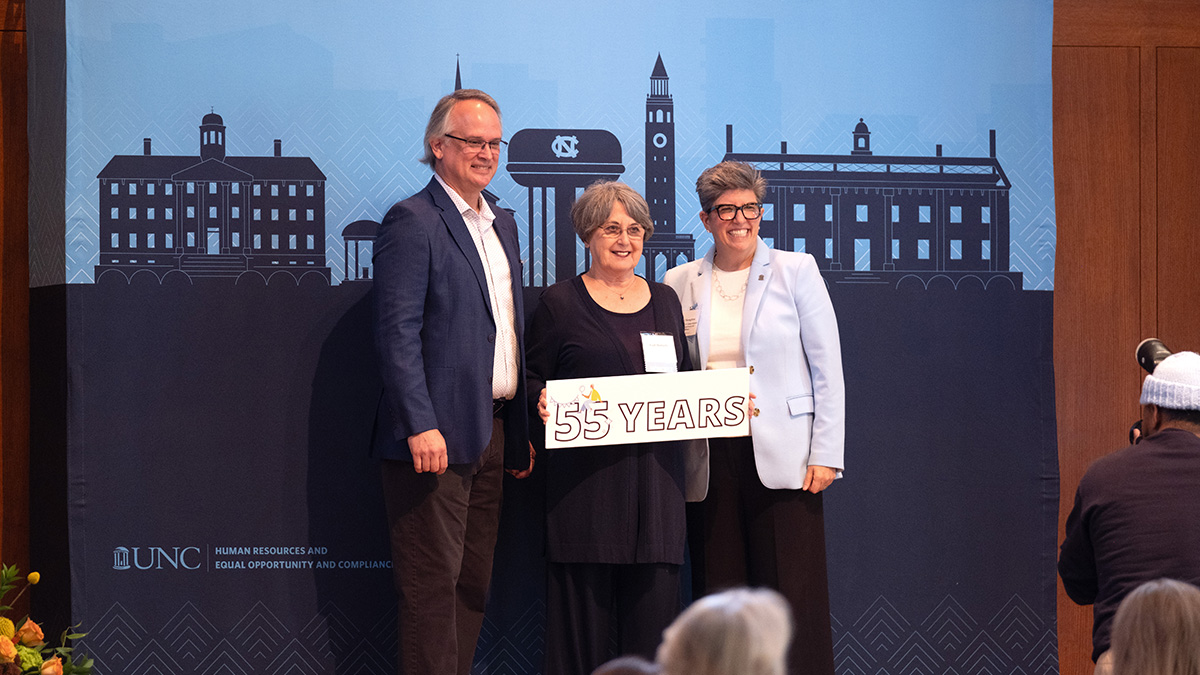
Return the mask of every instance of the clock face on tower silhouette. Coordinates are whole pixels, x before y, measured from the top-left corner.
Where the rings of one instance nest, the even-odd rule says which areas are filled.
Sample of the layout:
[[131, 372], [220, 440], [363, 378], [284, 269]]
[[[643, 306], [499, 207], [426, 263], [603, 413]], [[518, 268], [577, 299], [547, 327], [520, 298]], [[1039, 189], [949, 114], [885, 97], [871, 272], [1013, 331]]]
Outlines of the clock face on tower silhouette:
[[667, 144], [668, 140], [665, 134], [659, 132], [652, 137], [652, 141], [655, 147], [660, 149], [664, 148]]

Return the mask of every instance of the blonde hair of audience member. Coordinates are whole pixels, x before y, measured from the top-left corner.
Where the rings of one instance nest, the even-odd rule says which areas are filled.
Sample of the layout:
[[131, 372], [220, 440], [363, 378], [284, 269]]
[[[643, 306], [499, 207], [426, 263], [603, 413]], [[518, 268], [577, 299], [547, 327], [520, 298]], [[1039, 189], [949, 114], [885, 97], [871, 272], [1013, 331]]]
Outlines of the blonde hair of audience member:
[[593, 675], [660, 675], [660, 670], [656, 664], [634, 655], [617, 657], [605, 663], [591, 673]]
[[1114, 675], [1200, 675], [1200, 589], [1189, 584], [1169, 579], [1160, 579], [1142, 584], [1128, 595], [1121, 603], [1115, 616], [1111, 636]]
[[657, 661], [662, 666], [662, 675], [786, 675], [785, 658], [792, 634], [791, 612], [783, 597], [773, 590], [740, 588], [709, 595], [692, 604], [664, 631], [664, 640], [657, 651]]

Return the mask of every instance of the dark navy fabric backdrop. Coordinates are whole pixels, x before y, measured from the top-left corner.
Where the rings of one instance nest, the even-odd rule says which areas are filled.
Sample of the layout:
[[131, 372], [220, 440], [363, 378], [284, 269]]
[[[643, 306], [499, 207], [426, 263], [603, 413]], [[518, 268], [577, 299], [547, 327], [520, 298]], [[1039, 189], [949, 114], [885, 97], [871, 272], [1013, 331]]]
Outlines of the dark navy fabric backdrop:
[[[388, 557], [378, 472], [366, 454], [378, 385], [370, 344], [369, 284], [347, 285], [315, 291], [290, 288], [75, 286], [68, 289], [71, 324], [71, 422], [72, 546], [79, 615], [91, 633], [87, 645], [102, 657], [106, 673], [150, 672], [147, 663], [161, 662], [162, 672], [206, 672], [222, 663], [235, 672], [324, 672], [386, 672], [394, 652], [394, 603], [388, 569], [225, 569], [239, 563], [387, 561]], [[830, 291], [839, 314], [869, 316], [872, 320], [842, 322], [848, 396], [847, 444], [856, 460], [826, 495], [832, 607], [839, 673], [1056, 672], [1053, 575], [1057, 490], [1050, 352], [1051, 293], [916, 291], [835, 284]], [[534, 673], [540, 666], [543, 587], [539, 479], [509, 481], [492, 600], [479, 653], [479, 673]], [[114, 570], [114, 550], [128, 548], [130, 569]], [[259, 552], [255, 549], [301, 548], [302, 553]]]

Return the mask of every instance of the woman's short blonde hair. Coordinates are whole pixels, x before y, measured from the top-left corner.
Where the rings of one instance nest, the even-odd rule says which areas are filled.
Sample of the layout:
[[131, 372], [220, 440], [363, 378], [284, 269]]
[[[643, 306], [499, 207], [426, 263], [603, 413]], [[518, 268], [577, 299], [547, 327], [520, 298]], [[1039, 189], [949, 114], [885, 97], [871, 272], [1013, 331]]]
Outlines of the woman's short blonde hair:
[[650, 216], [648, 204], [643, 197], [628, 185], [615, 181], [599, 181], [587, 187], [583, 194], [577, 199], [571, 210], [571, 218], [574, 229], [582, 241], [586, 243], [590, 238], [593, 232], [607, 221], [615, 203], [621, 203], [630, 217], [645, 229], [643, 240], [650, 238], [654, 230], [653, 222]]
[[1121, 675], [1200, 675], [1200, 589], [1187, 583], [1168, 579], [1161, 579], [1145, 583], [1129, 593], [1121, 603], [1114, 618], [1111, 635], [1111, 648], [1115, 673]]
[[707, 596], [693, 603], [664, 632], [664, 639], [657, 652], [657, 661], [661, 665], [663, 675], [786, 675], [786, 652], [792, 637], [791, 614], [787, 601], [776, 592], [768, 589], [753, 589], [739, 588]]

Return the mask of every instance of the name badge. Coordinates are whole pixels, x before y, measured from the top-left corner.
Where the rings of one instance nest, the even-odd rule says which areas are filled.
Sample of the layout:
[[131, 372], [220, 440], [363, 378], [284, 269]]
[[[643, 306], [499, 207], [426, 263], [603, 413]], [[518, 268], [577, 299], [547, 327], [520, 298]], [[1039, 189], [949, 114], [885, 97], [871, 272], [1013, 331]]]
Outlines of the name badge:
[[674, 339], [670, 333], [654, 332], [642, 332], [641, 337], [646, 373], [672, 373], [677, 372], [677, 360]]
[[691, 307], [683, 309], [683, 318], [685, 337], [696, 337], [698, 324], [698, 308], [696, 304]]

